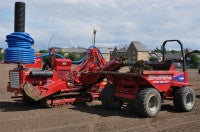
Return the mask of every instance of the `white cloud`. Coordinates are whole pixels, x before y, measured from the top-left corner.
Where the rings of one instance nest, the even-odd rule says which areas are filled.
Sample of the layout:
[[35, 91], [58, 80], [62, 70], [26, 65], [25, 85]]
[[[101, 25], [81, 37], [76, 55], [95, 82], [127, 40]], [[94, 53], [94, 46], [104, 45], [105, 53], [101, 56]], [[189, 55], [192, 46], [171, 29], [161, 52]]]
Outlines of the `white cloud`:
[[[96, 7], [94, 8], [98, 8], [102, 6], [103, 6], [107, 5], [105, 6], [116, 7], [117, 5], [115, 0], [59, 0], [60, 3], [67, 4], [71, 5], [69, 4], [76, 4], [74, 5], [81, 4], [86, 4], [84, 5], [91, 4], [89, 5]], [[58, 2], [57, 0], [53, 0], [55, 3]]]
[[[167, 0], [163, 1], [157, 0], [39, 0], [24, 0], [26, 3], [26, 31], [32, 34], [37, 43], [42, 43], [39, 45], [43, 45], [47, 44], [52, 34], [56, 34], [51, 43], [57, 45], [66, 47], [71, 40], [79, 46], [89, 46], [91, 42], [92, 30], [93, 28], [97, 28], [97, 41], [100, 43], [123, 43], [128, 43], [132, 40], [140, 41], [148, 45], [149, 48], [159, 47], [162, 42], [166, 39], [174, 39], [174, 38], [182, 40], [185, 45], [185, 47], [198, 48], [199, 42], [200, 26], [199, 22], [200, 20], [199, 9], [200, 1], [196, 0]], [[17, 0], [2, 0], [0, 6], [0, 17], [1, 24], [0, 26], [1, 34], [0, 32], [1, 37], [0, 41], [4, 41], [4, 36], [13, 31], [13, 20], [14, 2]]]

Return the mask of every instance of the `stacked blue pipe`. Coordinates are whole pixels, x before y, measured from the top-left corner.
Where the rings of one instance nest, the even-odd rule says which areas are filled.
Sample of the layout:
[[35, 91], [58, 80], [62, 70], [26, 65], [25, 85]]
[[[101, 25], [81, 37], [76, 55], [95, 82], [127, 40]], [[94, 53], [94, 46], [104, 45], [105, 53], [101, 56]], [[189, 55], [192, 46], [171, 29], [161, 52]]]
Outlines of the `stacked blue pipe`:
[[5, 51], [5, 56], [4, 58], [5, 62], [10, 63], [14, 63], [27, 64], [34, 63], [35, 58], [34, 51], [32, 48], [32, 46], [34, 43], [34, 41], [28, 33], [20, 32], [15, 32], [8, 35], [6, 37], [6, 42], [8, 43], [8, 47]]
[[34, 43], [34, 41], [28, 33], [25, 33], [25, 3], [23, 2], [16, 2], [15, 5], [15, 10], [14, 29], [14, 33], [10, 33], [12, 34], [6, 36], [6, 42], [8, 43], [8, 47], [5, 51], [4, 61], [8, 63], [28, 64], [33, 63], [34, 63], [35, 58], [34, 51], [32, 48], [32, 46]]

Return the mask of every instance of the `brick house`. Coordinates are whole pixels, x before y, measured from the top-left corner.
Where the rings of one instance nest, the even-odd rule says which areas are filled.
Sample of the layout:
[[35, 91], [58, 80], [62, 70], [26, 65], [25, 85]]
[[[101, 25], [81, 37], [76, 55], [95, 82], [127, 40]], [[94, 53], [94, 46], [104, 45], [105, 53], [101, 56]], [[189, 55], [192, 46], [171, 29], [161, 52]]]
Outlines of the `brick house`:
[[122, 57], [120, 56], [124, 57], [127, 61], [132, 61], [134, 62], [140, 60], [148, 61], [149, 57], [149, 52], [147, 47], [145, 47], [147, 46], [137, 41], [132, 41], [128, 47], [124, 47], [118, 50], [117, 51], [117, 47], [116, 46], [111, 54], [111, 59], [118, 57]]
[[128, 58], [129, 61], [136, 61], [141, 60], [148, 61], [149, 59], [149, 52], [147, 47], [145, 47], [147, 46], [137, 41], [132, 41], [129, 46], [127, 50]]

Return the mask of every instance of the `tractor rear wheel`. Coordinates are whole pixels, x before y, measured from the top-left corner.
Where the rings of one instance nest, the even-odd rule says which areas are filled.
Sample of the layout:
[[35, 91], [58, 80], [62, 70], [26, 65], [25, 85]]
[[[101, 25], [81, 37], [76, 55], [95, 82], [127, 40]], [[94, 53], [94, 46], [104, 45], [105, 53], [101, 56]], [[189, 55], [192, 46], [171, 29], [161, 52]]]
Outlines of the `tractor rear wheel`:
[[161, 106], [161, 98], [160, 94], [156, 89], [152, 88], [146, 88], [148, 89], [143, 89], [143, 90], [139, 92], [135, 100], [134, 107], [135, 107], [135, 111], [141, 116], [146, 117], [153, 117], [157, 115], [160, 110]]
[[195, 97], [196, 99], [195, 93], [193, 89], [194, 88], [188, 87], [183, 87], [183, 88], [175, 90], [174, 92], [173, 103], [176, 110], [180, 112], [187, 112], [192, 111], [195, 105]]
[[107, 85], [102, 91], [101, 98], [101, 100], [102, 104], [105, 109], [117, 110], [121, 108], [122, 104], [123, 103], [119, 100], [116, 100], [114, 96], [116, 89], [116, 85], [112, 84]]

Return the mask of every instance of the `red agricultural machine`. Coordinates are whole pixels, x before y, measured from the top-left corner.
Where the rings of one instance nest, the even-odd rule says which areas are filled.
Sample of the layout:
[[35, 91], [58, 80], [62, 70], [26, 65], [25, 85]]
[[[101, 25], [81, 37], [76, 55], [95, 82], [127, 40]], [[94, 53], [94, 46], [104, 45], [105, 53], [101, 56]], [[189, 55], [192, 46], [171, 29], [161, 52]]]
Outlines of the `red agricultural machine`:
[[[30, 47], [32, 42], [27, 34], [21, 33], [25, 31], [19, 23], [15, 31], [16, 32], [21, 32], [12, 34], [7, 37], [8, 47], [6, 50], [6, 55], [7, 62], [12, 61], [16, 63], [20, 60], [18, 66], [9, 72], [10, 81], [8, 82], [7, 91], [15, 93], [15, 95], [11, 98], [22, 98], [25, 102], [36, 101], [48, 107], [52, 107], [68, 103], [92, 101], [93, 99], [97, 99], [101, 100], [103, 107], [107, 109], [120, 109], [124, 103], [127, 103], [136, 110], [137, 113], [145, 117], [155, 117], [160, 110], [161, 104], [165, 99], [169, 99], [173, 100], [176, 111], [190, 111], [194, 108], [195, 102], [195, 95], [194, 90], [190, 87], [192, 86], [188, 81], [188, 74], [186, 71], [185, 57], [182, 43], [178, 40], [168, 40], [164, 42], [162, 46], [163, 52], [163, 61], [159, 63], [137, 62], [133, 64], [131, 72], [123, 73], [119, 72], [120, 68], [130, 64], [123, 62], [123, 57], [114, 59], [109, 62], [106, 62], [98, 48], [92, 46], [87, 50], [86, 55], [81, 61], [74, 62], [59, 55], [54, 49], [50, 49], [48, 56], [49, 56], [48, 61], [43, 64], [41, 56], [36, 56], [36, 59], [31, 58], [30, 54], [34, 53]], [[176, 70], [175, 65], [166, 60], [165, 55], [165, 46], [167, 42], [174, 42], [174, 41], [180, 44], [183, 61], [183, 70], [181, 71]], [[72, 63], [77, 63], [81, 62], [73, 71], [72, 69]], [[34, 64], [21, 64], [28, 61], [34, 60]], [[19, 16], [19, 20], [21, 20], [21, 16], [25, 13]], [[19, 52], [24, 54], [18, 56]], [[20, 22], [17, 19], [16, 22]], [[95, 37], [96, 30], [94, 34]]]
[[[73, 70], [71, 70], [72, 61], [70, 59], [60, 58], [56, 58], [56, 54], [55, 50], [51, 49], [49, 53], [50, 62], [46, 62], [42, 67], [42, 58], [36, 58], [35, 63], [33, 64], [29, 64], [23, 65], [19, 64], [17, 68], [15, 68], [9, 72], [10, 76], [10, 81], [6, 91], [13, 92], [17, 95], [12, 98], [23, 98], [24, 101], [38, 101], [45, 105], [45, 106], [52, 107], [56, 105], [60, 105], [65, 103], [82, 102], [90, 101], [93, 99], [98, 99], [102, 90], [107, 82], [103, 81], [103, 76], [99, 74], [96, 76], [91, 78], [90, 76], [84, 76], [81, 74], [96, 73], [102, 71], [115, 71], [119, 69], [118, 64], [116, 67], [117, 61], [113, 61], [106, 63], [106, 62], [98, 48], [93, 46], [88, 49], [87, 54], [84, 61]], [[18, 94], [22, 94], [22, 96], [18, 96]]]
[[[134, 106], [132, 106], [137, 113], [145, 117], [151, 117], [156, 116], [159, 111], [161, 107], [161, 103], [164, 102], [164, 99], [169, 99], [173, 100], [174, 106], [177, 111], [190, 111], [194, 108], [196, 96], [194, 90], [190, 87], [192, 86], [188, 81], [188, 74], [186, 71], [186, 66], [184, 52], [182, 43], [178, 40], [168, 40], [163, 43], [162, 47], [163, 51], [163, 62], [154, 64], [146, 63], [147, 70], [143, 69], [144, 65], [140, 66], [141, 65], [135, 65], [134, 69], [141, 69], [139, 70], [135, 70], [135, 73], [124, 73], [108, 71], [100, 71], [101, 74], [105, 75], [109, 82], [112, 82], [106, 86], [102, 92], [101, 99], [103, 106], [108, 109], [120, 109], [124, 102], [128, 102]], [[174, 41], [180, 44], [183, 61], [183, 71], [176, 71], [174, 64], [168, 62], [165, 58], [165, 46], [167, 42], [174, 42]]]

